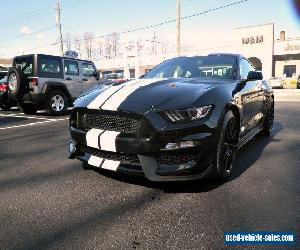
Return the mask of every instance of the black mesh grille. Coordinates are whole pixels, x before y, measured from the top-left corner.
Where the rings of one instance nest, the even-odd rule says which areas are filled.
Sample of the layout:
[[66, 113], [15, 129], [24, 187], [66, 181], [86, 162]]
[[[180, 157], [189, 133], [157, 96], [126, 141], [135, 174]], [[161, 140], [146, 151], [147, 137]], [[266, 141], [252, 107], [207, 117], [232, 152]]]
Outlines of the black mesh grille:
[[80, 113], [81, 127], [83, 129], [86, 131], [95, 128], [105, 130], [120, 132], [130, 133], [137, 134], [139, 129], [140, 123], [140, 116], [123, 112], [115, 111], [117, 112], [109, 111], [97, 111], [99, 112], [94, 112]]
[[96, 156], [101, 158], [106, 159], [123, 162], [124, 163], [133, 163], [140, 164], [140, 162], [138, 156], [135, 154], [129, 154], [125, 153], [113, 152], [105, 151], [97, 149], [82, 145], [81, 144], [78, 148], [79, 151], [85, 153]]
[[156, 158], [159, 164], [162, 165], [168, 165], [177, 164], [193, 160], [194, 159], [194, 155], [192, 154], [185, 153], [167, 152], [161, 152], [156, 154]]

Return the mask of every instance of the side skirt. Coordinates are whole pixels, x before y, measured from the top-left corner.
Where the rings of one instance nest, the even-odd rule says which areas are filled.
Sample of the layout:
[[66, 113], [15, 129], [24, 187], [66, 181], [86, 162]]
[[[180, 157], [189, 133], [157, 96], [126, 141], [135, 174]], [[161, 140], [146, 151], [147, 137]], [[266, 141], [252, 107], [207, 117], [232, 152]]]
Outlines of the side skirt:
[[255, 136], [262, 131], [262, 127], [263, 126], [259, 125], [255, 127], [243, 137], [243, 138], [239, 140], [238, 147], [239, 148], [243, 147], [244, 145], [254, 138], [254, 136]]

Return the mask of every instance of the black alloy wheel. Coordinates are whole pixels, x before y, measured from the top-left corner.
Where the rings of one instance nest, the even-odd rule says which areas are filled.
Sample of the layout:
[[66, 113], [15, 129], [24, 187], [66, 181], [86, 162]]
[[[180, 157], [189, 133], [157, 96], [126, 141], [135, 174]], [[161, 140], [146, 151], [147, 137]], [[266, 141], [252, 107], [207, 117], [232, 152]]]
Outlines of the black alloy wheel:
[[215, 153], [214, 167], [213, 172], [213, 177], [218, 180], [225, 181], [231, 177], [236, 156], [237, 146], [239, 134], [239, 127], [236, 119], [232, 111], [228, 111], [225, 115], [220, 129], [217, 149]]
[[274, 118], [274, 103], [273, 101], [266, 115], [265, 119], [263, 123], [263, 128], [261, 132], [262, 135], [266, 136], [270, 136], [271, 133], [273, 128]]

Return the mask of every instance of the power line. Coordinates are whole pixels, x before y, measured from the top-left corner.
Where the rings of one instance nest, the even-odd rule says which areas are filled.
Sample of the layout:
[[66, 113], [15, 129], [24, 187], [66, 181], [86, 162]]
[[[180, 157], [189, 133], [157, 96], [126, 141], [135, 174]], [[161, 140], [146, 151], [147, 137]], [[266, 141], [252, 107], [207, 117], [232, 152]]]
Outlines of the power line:
[[56, 26], [52, 26], [45, 28], [37, 31], [26, 34], [20, 35], [16, 35], [12, 37], [1, 39], [0, 38], [0, 42], [2, 41], [6, 41], [18, 39], [30, 36], [36, 34], [50, 30], [54, 28]]
[[[120, 35], [135, 32], [150, 29], [157, 27], [162, 26], [167, 24], [176, 22], [176, 19], [170, 19], [172, 20], [167, 20], [159, 23], [142, 27], [132, 29], [120, 32], [116, 32], [96, 37], [98, 39], [99, 39], [111, 36], [114, 34], [116, 34]], [[249, 1], [247, 0], [243, 0], [239, 1], [228, 4], [214, 8], [200, 12], [190, 15], [179, 18], [182, 20], [185, 20], [198, 16], [212, 12], [226, 8], [243, 3]]]
[[[214, 8], [200, 12], [192, 14], [192, 15], [185, 16], [180, 18], [181, 20], [185, 20], [198, 16], [212, 12], [226, 8], [243, 3], [249, 1], [247, 0], [242, 0], [240, 1], [239, 1], [224, 5]], [[170, 19], [172, 20], [167, 20], [159, 23], [142, 27], [131, 29], [125, 31], [119, 32], [115, 32], [114, 35], [116, 34], [119, 35], [140, 31], [157, 27], [167, 24], [176, 22], [176, 19]], [[51, 44], [29, 49], [27, 51], [33, 50], [46, 47], [52, 46], [57, 44], [60, 42], [56, 42]], [[94, 39], [99, 39], [112, 36], [113, 34], [107, 34], [105, 35], [99, 36]], [[88, 39], [84, 39], [82, 40], [86, 40]]]
[[[52, 14], [53, 12], [52, 10], [53, 6], [48, 5], [48, 6], [31, 11], [21, 15], [6, 19], [3, 19], [0, 21], [2, 25], [10, 25], [22, 23], [29, 21], [29, 20], [39, 18], [48, 16]], [[73, 2], [70, 2], [70, 0], [66, 3], [61, 5], [61, 7], [66, 9], [67, 10], [78, 6], [87, 2], [94, 1], [92, 0], [87, 0], [83, 1], [81, 0]]]
[[[45, 44], [40, 46], [27, 49], [23, 50], [19, 49], [18, 51], [26, 52], [30, 52], [28, 51], [32, 52], [34, 50], [48, 47], [57, 45], [58, 44], [60, 43], [58, 42], [54, 42], [50, 44]], [[7, 56], [11, 56], [16, 54], [17, 52], [16, 50], [16, 52], [8, 54], [5, 55]]]

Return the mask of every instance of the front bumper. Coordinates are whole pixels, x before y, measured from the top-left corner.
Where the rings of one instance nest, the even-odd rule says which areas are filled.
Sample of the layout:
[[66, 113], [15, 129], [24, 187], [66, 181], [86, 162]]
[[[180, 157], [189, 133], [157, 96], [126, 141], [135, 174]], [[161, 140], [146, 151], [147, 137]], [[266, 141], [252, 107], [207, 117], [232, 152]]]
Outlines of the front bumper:
[[[73, 159], [76, 158], [95, 167], [122, 172], [145, 175], [150, 181], [180, 181], [198, 179], [207, 176], [211, 171], [213, 160], [213, 153], [216, 144], [215, 127], [208, 127], [206, 123], [211, 124], [213, 123], [207, 120], [197, 124], [193, 128], [182, 125], [178, 125], [177, 129], [172, 130], [168, 130], [165, 125], [160, 126], [165, 129], [158, 130], [156, 125], [162, 122], [156, 120], [161, 118], [151, 116], [146, 118], [152, 125], [147, 127], [147, 131], [144, 131], [147, 136], [132, 137], [127, 134], [121, 133], [115, 138], [115, 151], [108, 151], [102, 148], [97, 148], [87, 144], [87, 132], [70, 126], [71, 140], [69, 150], [70, 151], [69, 158]], [[195, 142], [193, 147], [168, 150], [165, 149], [166, 144], [174, 142], [183, 142], [190, 141]]]

